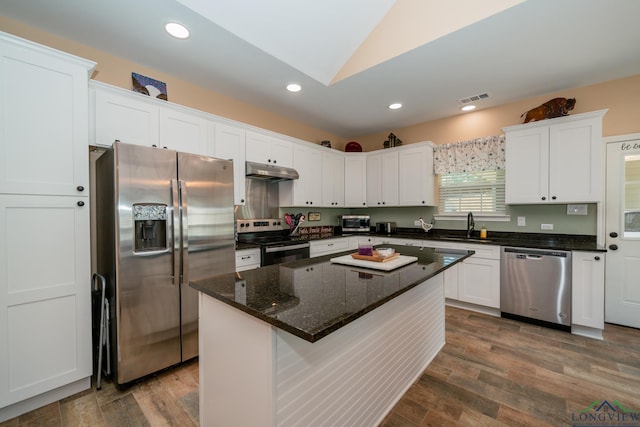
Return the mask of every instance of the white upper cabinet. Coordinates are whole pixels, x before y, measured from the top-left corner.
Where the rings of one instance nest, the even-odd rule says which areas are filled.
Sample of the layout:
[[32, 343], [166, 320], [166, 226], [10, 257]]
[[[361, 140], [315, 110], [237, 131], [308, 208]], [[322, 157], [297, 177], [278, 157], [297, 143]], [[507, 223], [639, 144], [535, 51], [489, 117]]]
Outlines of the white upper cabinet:
[[234, 205], [244, 205], [246, 197], [245, 176], [246, 167], [245, 164], [245, 143], [246, 131], [241, 128], [220, 123], [215, 123], [214, 153], [214, 157], [233, 160], [234, 176]]
[[88, 174], [88, 110], [87, 106], [89, 74], [96, 64], [58, 51], [33, 44], [7, 34], [1, 34], [0, 42], [0, 193], [56, 195], [74, 195], [88, 194], [89, 183]]
[[503, 128], [506, 138], [506, 181], [505, 196], [507, 204], [566, 203], [600, 202], [602, 198], [602, 118], [607, 110], [598, 111]]
[[92, 90], [93, 110], [91, 143], [101, 146], [110, 146], [116, 139], [124, 143], [170, 149], [193, 154], [212, 155], [213, 149], [209, 132], [209, 120], [204, 113], [126, 90], [92, 82]]
[[406, 146], [399, 149], [398, 154], [398, 162], [399, 184], [398, 189], [399, 201], [399, 205], [404, 206], [431, 206], [435, 204], [434, 195], [433, 152], [433, 146], [429, 143], [419, 143]]
[[345, 166], [343, 154], [334, 150], [326, 149], [322, 151], [322, 205], [328, 207], [340, 207], [344, 206], [345, 194]]
[[143, 95], [134, 93], [129, 93], [121, 89], [108, 87], [92, 82], [92, 95], [94, 103], [94, 120], [92, 136], [92, 144], [108, 147], [116, 140], [129, 144], [141, 145], [150, 147], [159, 145], [160, 119], [160, 108], [158, 102], [152, 102]]
[[169, 148], [177, 151], [202, 155], [213, 155], [213, 147], [211, 141], [214, 139], [208, 135], [209, 125], [209, 121], [205, 118], [196, 113], [187, 113], [178, 109], [168, 107], [160, 108], [160, 120], [159, 145], [164, 148]]
[[399, 177], [398, 172], [398, 150], [387, 149], [374, 152], [367, 155], [367, 196], [366, 198], [368, 207], [398, 206], [398, 181]]
[[344, 195], [346, 207], [366, 207], [366, 181], [366, 155], [359, 153], [345, 153], [344, 158]]
[[279, 185], [280, 206], [301, 206], [310, 207], [315, 206], [320, 207], [322, 203], [322, 153], [320, 149], [301, 144], [295, 144], [293, 150], [293, 166], [297, 171], [299, 175], [299, 179], [291, 181], [281, 182]]
[[246, 160], [263, 164], [269, 164], [289, 167], [293, 167], [293, 143], [255, 132], [248, 131], [246, 135]]

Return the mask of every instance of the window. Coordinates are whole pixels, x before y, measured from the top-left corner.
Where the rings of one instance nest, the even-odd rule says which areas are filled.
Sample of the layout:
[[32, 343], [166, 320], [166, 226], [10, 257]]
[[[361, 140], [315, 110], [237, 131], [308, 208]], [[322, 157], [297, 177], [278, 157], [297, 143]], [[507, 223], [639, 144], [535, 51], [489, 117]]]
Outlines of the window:
[[438, 175], [439, 187], [439, 214], [472, 213], [505, 214], [505, 174], [503, 170], [457, 173]]

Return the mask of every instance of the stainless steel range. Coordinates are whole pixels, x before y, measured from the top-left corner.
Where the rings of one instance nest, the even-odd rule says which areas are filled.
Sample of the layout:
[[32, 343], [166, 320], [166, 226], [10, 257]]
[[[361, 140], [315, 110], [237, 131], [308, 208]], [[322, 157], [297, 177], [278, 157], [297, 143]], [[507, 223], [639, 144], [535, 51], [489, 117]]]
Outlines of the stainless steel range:
[[280, 219], [242, 219], [237, 221], [238, 242], [250, 243], [259, 245], [261, 249], [261, 266], [271, 265], [301, 259], [309, 258], [310, 246], [309, 242], [299, 237], [289, 235], [289, 230], [282, 227], [284, 222]]

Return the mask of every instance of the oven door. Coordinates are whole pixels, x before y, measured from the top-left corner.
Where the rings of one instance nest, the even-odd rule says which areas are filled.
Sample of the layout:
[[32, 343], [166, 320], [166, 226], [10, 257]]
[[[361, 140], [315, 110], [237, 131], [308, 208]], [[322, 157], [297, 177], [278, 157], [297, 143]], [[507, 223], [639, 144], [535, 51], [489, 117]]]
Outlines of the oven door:
[[283, 244], [266, 245], [262, 247], [261, 266], [273, 265], [285, 262], [309, 258], [310, 254], [310, 243], [306, 242], [304, 243], [299, 243], [292, 245], [281, 245]]

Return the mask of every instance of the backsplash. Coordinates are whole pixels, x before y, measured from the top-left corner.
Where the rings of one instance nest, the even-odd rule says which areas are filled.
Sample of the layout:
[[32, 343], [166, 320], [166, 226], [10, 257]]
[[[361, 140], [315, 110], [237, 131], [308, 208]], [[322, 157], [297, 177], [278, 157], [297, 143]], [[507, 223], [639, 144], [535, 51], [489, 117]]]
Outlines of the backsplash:
[[[588, 215], [567, 215], [567, 205], [517, 205], [507, 206], [506, 215], [510, 215], [510, 221], [483, 221], [479, 219], [474, 220], [478, 231], [484, 223], [490, 235], [491, 231], [536, 233], [597, 235], [597, 219], [596, 204], [587, 204]], [[327, 208], [297, 208], [280, 208], [280, 214], [282, 218], [286, 212], [301, 212], [308, 216], [309, 212], [315, 212], [320, 213], [320, 221], [306, 222], [305, 226], [339, 225], [339, 216], [345, 214], [367, 214], [371, 216], [371, 224], [378, 222], [392, 221], [396, 222], [398, 227], [414, 227], [414, 221], [421, 216], [426, 222], [430, 222], [436, 211], [436, 207], [354, 208], [349, 209]], [[463, 220], [437, 220], [434, 229], [466, 229], [466, 216]], [[517, 226], [517, 219], [520, 215], [526, 218], [526, 226], [522, 227]], [[553, 224], [553, 230], [541, 230], [541, 224]]]

